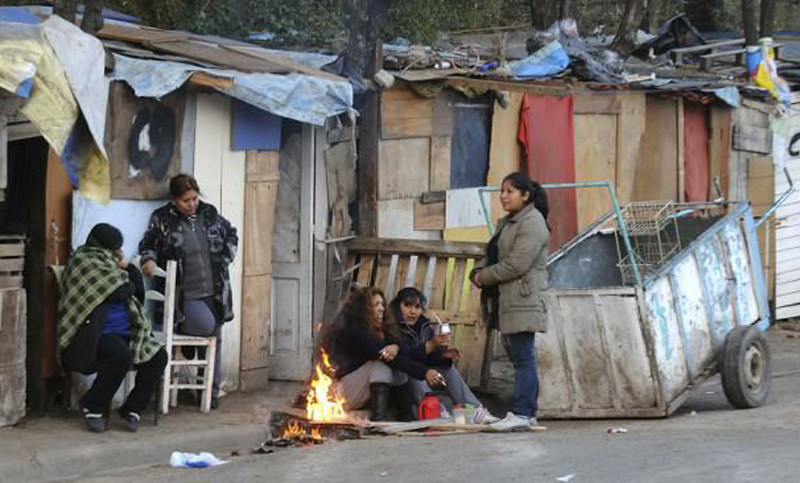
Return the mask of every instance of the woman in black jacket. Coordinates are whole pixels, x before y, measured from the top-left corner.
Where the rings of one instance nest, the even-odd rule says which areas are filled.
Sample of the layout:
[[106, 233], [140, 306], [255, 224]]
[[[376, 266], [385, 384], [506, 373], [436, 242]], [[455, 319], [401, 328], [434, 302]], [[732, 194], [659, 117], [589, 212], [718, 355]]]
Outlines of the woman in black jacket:
[[[216, 409], [219, 405], [218, 395], [221, 376], [221, 325], [233, 319], [232, 293], [228, 267], [236, 255], [238, 244], [237, 230], [212, 205], [199, 201], [200, 191], [196, 178], [186, 174], [179, 174], [170, 180], [171, 201], [153, 212], [147, 229], [139, 245], [143, 272], [147, 275], [153, 274], [157, 265], [164, 268], [168, 260], [176, 260], [178, 266], [176, 289], [176, 329], [178, 333], [195, 336], [215, 336], [217, 343], [213, 379], [211, 408]], [[185, 356], [194, 357], [191, 347]]]
[[409, 376], [415, 379], [425, 380], [432, 385], [442, 384], [445, 379], [438, 371], [400, 353], [400, 338], [395, 324], [387, 324], [384, 319], [385, 299], [382, 292], [372, 287], [355, 290], [348, 298], [334, 321], [328, 328], [323, 338], [322, 347], [329, 352], [336, 381], [336, 392], [346, 400], [346, 410], [364, 407], [368, 401], [372, 401], [372, 421], [388, 421], [388, 408], [391, 387], [406, 385]]
[[[477, 409], [470, 423], [488, 424], [500, 421], [485, 409], [464, 380], [454, 363], [460, 356], [459, 349], [450, 346], [451, 339], [449, 334], [437, 334], [429, 319], [423, 313], [426, 307], [427, 300], [424, 294], [415, 287], [407, 287], [400, 290], [389, 305], [389, 320], [396, 320], [400, 335], [400, 353], [439, 371], [445, 378], [447, 391], [454, 403], [459, 405], [472, 404]], [[430, 385], [425, 381], [411, 380], [409, 389], [414, 403], [419, 404], [426, 394], [432, 392]]]

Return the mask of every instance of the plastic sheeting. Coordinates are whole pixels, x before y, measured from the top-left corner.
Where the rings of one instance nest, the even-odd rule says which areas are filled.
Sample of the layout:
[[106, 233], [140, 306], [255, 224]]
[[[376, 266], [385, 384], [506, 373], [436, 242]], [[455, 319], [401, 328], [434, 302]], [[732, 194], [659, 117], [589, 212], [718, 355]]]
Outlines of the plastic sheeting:
[[103, 73], [104, 53], [97, 40], [55, 16], [41, 25], [0, 22], [0, 86], [27, 99], [20, 111], [35, 125], [60, 157], [74, 185], [80, 185], [85, 196], [106, 203], [110, 195], [108, 164], [102, 145], [107, 95], [103, 95], [104, 77]]
[[215, 87], [219, 91], [279, 116], [321, 126], [327, 118], [345, 112], [352, 106], [353, 94], [351, 85], [346, 81], [336, 81], [300, 74], [281, 75], [262, 73], [254, 73], [248, 74], [230, 70], [210, 69], [174, 62], [153, 61], [134, 59], [115, 54], [116, 67], [110, 78], [128, 83], [139, 97], [161, 97], [181, 87], [191, 75], [197, 72], [204, 72], [214, 76], [233, 79], [233, 85], [229, 87]]
[[560, 43], [556, 41], [551, 41], [539, 50], [521, 61], [511, 63], [510, 67], [513, 75], [520, 78], [536, 78], [553, 76], [563, 71], [568, 67], [570, 62], [569, 57]]

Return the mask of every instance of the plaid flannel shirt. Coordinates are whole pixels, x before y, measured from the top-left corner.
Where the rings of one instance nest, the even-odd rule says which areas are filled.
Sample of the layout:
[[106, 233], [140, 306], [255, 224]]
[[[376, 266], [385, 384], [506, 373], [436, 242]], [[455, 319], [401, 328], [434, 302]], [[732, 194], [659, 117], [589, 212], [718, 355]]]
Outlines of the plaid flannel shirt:
[[[59, 299], [58, 310], [58, 350], [63, 351], [70, 343], [81, 326], [87, 322], [95, 308], [104, 302], [116, 290], [129, 281], [127, 272], [118, 266], [114, 254], [109, 250], [85, 245], [76, 250], [69, 260], [64, 274], [63, 291]], [[134, 365], [150, 360], [162, 345], [153, 335], [150, 322], [144, 311], [142, 303], [132, 295], [126, 302], [132, 326], [130, 345]]]

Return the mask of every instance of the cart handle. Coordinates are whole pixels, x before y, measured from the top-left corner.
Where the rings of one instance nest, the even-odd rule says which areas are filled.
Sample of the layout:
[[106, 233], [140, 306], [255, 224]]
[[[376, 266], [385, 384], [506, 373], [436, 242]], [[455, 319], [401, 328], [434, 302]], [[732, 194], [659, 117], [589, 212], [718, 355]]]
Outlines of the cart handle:
[[[613, 208], [626, 250], [631, 254], [631, 267], [634, 277], [634, 285], [638, 287], [642, 287], [642, 281], [637, 261], [632, 246], [626, 223], [620, 209], [613, 183], [607, 181], [599, 182], [564, 183], [552, 184], [543, 184], [542, 187], [546, 189], [592, 188], [607, 188], [613, 205]], [[491, 218], [491, 210], [488, 204], [486, 193], [501, 191], [501, 188], [496, 186], [486, 186], [478, 189], [479, 195], [487, 226], [490, 236], [494, 236], [495, 228]]]
[[795, 190], [794, 184], [788, 169], [784, 164], [783, 170], [789, 184], [789, 187], [761, 217], [755, 224], [755, 228], [759, 228], [765, 221], [769, 219], [774, 212], [788, 199]]

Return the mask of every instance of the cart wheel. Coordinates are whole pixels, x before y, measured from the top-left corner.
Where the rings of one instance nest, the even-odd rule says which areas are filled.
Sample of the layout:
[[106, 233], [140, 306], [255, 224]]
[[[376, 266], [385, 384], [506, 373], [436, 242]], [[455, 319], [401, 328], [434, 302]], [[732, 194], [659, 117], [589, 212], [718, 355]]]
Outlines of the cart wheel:
[[766, 338], [760, 329], [755, 326], [738, 326], [731, 331], [725, 339], [721, 373], [723, 389], [727, 399], [735, 407], [741, 409], [758, 407], [764, 403], [769, 392], [772, 375], [770, 350]]

